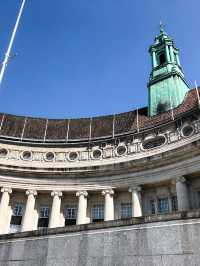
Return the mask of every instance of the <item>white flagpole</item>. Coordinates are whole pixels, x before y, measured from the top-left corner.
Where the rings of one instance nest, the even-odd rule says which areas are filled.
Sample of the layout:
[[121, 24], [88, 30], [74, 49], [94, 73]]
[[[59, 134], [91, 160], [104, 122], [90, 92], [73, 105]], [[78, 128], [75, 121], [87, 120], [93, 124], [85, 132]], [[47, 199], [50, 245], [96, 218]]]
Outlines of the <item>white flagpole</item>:
[[197, 95], [198, 102], [199, 108], [200, 106], [200, 98], [198, 89], [196, 80], [195, 82], [195, 86]]
[[25, 4], [26, 0], [23, 0], [21, 5], [20, 9], [16, 22], [15, 26], [13, 30], [11, 38], [7, 51], [5, 55], [4, 61], [2, 63], [2, 67], [0, 73], [0, 87], [4, 76], [4, 75], [9, 59], [11, 55], [10, 55], [12, 48], [13, 44], [16, 34], [19, 24], [23, 11]]

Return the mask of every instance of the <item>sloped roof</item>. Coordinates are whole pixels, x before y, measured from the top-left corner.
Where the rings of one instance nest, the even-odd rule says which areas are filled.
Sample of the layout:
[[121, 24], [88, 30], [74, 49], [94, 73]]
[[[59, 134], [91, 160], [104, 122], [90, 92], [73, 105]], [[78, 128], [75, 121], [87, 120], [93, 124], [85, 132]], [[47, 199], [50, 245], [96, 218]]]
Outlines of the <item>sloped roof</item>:
[[[132, 111], [118, 114], [91, 118], [71, 119], [49, 119], [26, 117], [0, 113], [0, 137], [13, 138], [23, 140], [39, 141], [43, 142], [50, 141], [58, 141], [85, 140], [109, 137], [126, 134], [130, 132], [135, 132], [137, 129], [137, 109]], [[149, 117], [147, 113], [147, 107], [138, 110], [138, 125], [141, 130], [152, 127], [154, 127], [172, 120], [171, 110], [155, 116]], [[173, 110], [175, 118], [179, 117], [192, 110], [198, 107], [198, 103], [196, 90], [192, 88], [187, 94], [183, 103]]]

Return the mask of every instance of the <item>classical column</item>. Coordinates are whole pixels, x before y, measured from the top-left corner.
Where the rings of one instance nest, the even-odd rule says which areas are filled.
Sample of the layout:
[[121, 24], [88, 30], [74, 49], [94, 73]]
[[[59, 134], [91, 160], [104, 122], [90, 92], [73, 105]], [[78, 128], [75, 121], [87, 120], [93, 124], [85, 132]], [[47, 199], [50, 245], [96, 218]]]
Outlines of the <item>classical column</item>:
[[176, 189], [178, 205], [178, 209], [179, 211], [188, 210], [189, 208], [189, 198], [187, 185], [186, 180], [184, 177], [180, 177], [176, 179]]
[[167, 45], [165, 46], [166, 56], [167, 62], [170, 62], [170, 57], [169, 50], [169, 46]]
[[172, 45], [168, 46], [170, 47], [170, 55], [172, 63], [174, 63], [175, 62], [174, 53]]
[[2, 195], [0, 205], [0, 234], [4, 234], [8, 233], [9, 229], [9, 212], [9, 208], [10, 194], [12, 193], [12, 189], [10, 188], [1, 188]]
[[61, 202], [62, 192], [58, 191], [54, 191], [50, 193], [53, 198], [52, 206], [51, 211], [50, 219], [49, 224], [49, 228], [53, 228], [61, 226], [60, 225], [60, 214]]
[[34, 226], [34, 222], [33, 224], [34, 219], [35, 201], [35, 199], [37, 195], [37, 191], [33, 190], [28, 190], [26, 191], [27, 199], [24, 215], [22, 221], [22, 231], [30, 231], [35, 229]]
[[180, 66], [180, 60], [179, 55], [180, 54], [176, 53], [176, 60], [178, 65]]
[[154, 50], [152, 52], [152, 64], [153, 68], [157, 67], [157, 63], [156, 54]]
[[86, 222], [87, 214], [87, 198], [88, 194], [87, 191], [80, 191], [76, 193], [76, 195], [79, 199], [78, 200], [78, 207], [76, 223], [78, 225], [88, 223]]
[[104, 221], [114, 220], [114, 203], [113, 199], [114, 191], [112, 189], [108, 189], [103, 191], [102, 190], [102, 194], [105, 198], [104, 209]]
[[132, 217], [141, 217], [142, 215], [142, 210], [141, 193], [141, 189], [140, 187], [137, 187], [133, 188], [129, 188], [129, 192], [133, 193], [132, 194]]

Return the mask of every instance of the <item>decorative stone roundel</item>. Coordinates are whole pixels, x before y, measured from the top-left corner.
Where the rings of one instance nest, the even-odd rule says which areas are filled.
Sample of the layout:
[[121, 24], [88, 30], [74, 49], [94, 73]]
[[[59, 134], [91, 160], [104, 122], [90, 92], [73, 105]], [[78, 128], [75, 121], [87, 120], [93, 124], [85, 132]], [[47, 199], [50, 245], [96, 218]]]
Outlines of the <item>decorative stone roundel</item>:
[[127, 152], [127, 147], [126, 146], [121, 144], [122, 145], [118, 145], [117, 149], [116, 147], [116, 152], [117, 156], [122, 156], [126, 154]]
[[45, 155], [45, 160], [48, 161], [53, 161], [55, 157], [55, 154], [52, 152], [47, 152]]
[[32, 153], [29, 151], [24, 151], [22, 154], [22, 159], [25, 160], [31, 160], [32, 158]]
[[98, 149], [95, 149], [92, 153], [92, 158], [95, 159], [101, 159], [102, 157], [102, 150]]
[[166, 141], [166, 138], [163, 136], [157, 136], [157, 137], [150, 139], [147, 140], [143, 142], [143, 149], [147, 150], [150, 149], [151, 149], [164, 145]]
[[70, 161], [74, 161], [78, 160], [79, 156], [78, 152], [73, 152], [75, 151], [71, 152], [68, 154], [68, 160]]
[[8, 150], [4, 148], [0, 148], [0, 157], [6, 157], [8, 154]]
[[194, 133], [194, 129], [193, 126], [189, 125], [187, 125], [183, 127], [182, 130], [182, 135], [185, 137], [189, 137]]

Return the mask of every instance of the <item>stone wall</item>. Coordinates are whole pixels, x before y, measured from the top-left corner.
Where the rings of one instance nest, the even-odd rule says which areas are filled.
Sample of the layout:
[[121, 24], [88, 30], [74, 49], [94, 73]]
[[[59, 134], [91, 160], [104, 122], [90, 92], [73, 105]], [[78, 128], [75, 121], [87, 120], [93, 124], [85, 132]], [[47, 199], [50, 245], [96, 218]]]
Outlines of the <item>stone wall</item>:
[[36, 231], [0, 236], [0, 266], [30, 266], [34, 265], [49, 266], [61, 266], [65, 265], [74, 266], [126, 266], [155, 266], [166, 266], [170, 265], [175, 266], [187, 266], [200, 265], [200, 211], [194, 211], [192, 212], [183, 212], [174, 214], [158, 216], [146, 217], [93, 224], [77, 226], [72, 226], [64, 228], [50, 229], [43, 231]]

